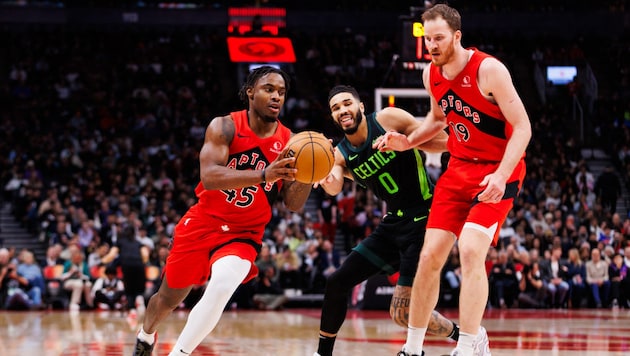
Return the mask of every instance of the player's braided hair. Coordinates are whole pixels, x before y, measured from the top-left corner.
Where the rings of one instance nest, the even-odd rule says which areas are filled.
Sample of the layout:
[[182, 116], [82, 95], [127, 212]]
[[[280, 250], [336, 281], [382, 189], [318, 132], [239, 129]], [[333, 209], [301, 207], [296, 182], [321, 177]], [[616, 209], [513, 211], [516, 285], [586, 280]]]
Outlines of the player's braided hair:
[[259, 79], [264, 76], [271, 73], [275, 73], [280, 75], [283, 77], [285, 84], [286, 92], [288, 92], [290, 88], [290, 78], [288, 74], [281, 70], [271, 66], [261, 66], [251, 71], [248, 76], [245, 83], [242, 86], [238, 94], [240, 99], [245, 103], [250, 103], [247, 94], [247, 90], [254, 87]]

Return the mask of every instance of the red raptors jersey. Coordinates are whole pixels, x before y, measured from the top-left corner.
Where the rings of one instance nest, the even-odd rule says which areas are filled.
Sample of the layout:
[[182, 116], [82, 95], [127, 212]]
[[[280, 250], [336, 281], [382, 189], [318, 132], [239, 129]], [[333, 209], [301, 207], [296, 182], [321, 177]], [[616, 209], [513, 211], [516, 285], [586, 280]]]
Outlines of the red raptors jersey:
[[[264, 183], [236, 189], [216, 190], [205, 190], [200, 182], [194, 190], [199, 200], [197, 205], [204, 212], [229, 223], [231, 227], [249, 228], [259, 230], [271, 220], [271, 205], [275, 200], [282, 185], [282, 179], [274, 183]], [[281, 153], [291, 135], [291, 131], [279, 122], [277, 129], [273, 136], [265, 138], [259, 138], [250, 128], [248, 123], [247, 110], [236, 112], [230, 114], [234, 122], [235, 128], [235, 133], [229, 148], [229, 155], [227, 163], [228, 168], [239, 170], [262, 170]]]
[[491, 56], [472, 47], [474, 51], [469, 61], [462, 71], [452, 80], [448, 80], [442, 76], [440, 68], [431, 64], [430, 71], [430, 84], [432, 93], [438, 105], [445, 115], [449, 129], [448, 150], [454, 157], [465, 160], [484, 162], [499, 162], [503, 155], [508, 141], [512, 134], [512, 126], [507, 122], [498, 105], [489, 102], [482, 94], [477, 84], [477, 76], [479, 67], [482, 61]]

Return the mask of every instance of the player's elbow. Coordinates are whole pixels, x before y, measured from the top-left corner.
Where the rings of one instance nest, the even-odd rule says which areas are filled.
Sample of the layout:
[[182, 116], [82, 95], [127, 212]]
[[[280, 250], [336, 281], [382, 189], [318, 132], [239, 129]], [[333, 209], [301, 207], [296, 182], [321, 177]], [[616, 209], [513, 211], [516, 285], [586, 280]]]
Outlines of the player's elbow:
[[200, 181], [201, 181], [202, 185], [203, 186], [205, 190], [214, 190], [215, 188], [215, 187], [209, 179], [205, 179], [202, 177]]

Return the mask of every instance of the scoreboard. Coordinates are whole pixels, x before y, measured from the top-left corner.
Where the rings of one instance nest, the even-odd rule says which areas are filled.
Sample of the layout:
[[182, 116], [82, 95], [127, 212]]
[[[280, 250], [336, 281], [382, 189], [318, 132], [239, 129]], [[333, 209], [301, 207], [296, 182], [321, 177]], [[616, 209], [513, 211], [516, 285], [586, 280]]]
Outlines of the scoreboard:
[[413, 71], [417, 70], [421, 70], [430, 63], [431, 58], [424, 43], [424, 28], [422, 24], [419, 20], [411, 19], [401, 19], [401, 62], [403, 70], [409, 70]]

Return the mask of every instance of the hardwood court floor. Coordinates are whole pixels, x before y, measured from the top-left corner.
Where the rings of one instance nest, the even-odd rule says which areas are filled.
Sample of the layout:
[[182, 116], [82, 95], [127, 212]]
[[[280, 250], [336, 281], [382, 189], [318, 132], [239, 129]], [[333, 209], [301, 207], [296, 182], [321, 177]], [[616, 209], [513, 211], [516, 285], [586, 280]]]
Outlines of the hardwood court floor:
[[[488, 310], [483, 323], [488, 331], [493, 356], [630, 355], [630, 310]], [[141, 318], [132, 318], [117, 312], [83, 311], [75, 314], [66, 311], [12, 312], [1, 311], [0, 316], [0, 356], [38, 355], [47, 356], [106, 356], [131, 355], [135, 337]], [[212, 335], [206, 338], [192, 355], [267, 355], [312, 356], [316, 349], [320, 309], [286, 309], [279, 312], [247, 311], [226, 311]], [[337, 355], [396, 355], [404, 341], [407, 332], [390, 321], [386, 311], [350, 311], [337, 340], [335, 351]], [[167, 356], [186, 319], [187, 311], [176, 311], [160, 326], [158, 346], [154, 352], [156, 356]], [[455, 343], [429, 335], [424, 345], [427, 356], [448, 354]], [[453, 310], [442, 311], [447, 317], [457, 320], [457, 312]]]

